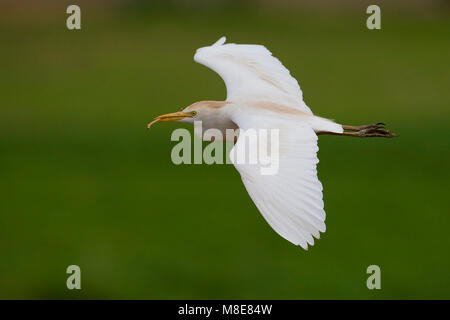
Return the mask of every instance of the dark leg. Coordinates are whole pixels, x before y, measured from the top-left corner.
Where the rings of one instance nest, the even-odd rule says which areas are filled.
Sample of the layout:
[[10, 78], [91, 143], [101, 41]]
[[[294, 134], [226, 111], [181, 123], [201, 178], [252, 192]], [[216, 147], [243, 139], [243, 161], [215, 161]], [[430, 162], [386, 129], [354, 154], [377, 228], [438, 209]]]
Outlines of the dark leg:
[[322, 134], [337, 135], [357, 137], [378, 137], [391, 138], [397, 136], [396, 134], [389, 131], [384, 127], [384, 123], [377, 123], [369, 125], [361, 126], [352, 126], [342, 125], [343, 129], [351, 132], [336, 133], [328, 132], [317, 132], [318, 135]]

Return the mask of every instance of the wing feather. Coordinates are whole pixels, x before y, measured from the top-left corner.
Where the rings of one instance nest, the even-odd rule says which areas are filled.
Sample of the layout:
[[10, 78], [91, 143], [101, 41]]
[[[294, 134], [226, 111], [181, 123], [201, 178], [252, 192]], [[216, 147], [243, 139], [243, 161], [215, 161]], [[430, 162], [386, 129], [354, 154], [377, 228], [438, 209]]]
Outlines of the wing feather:
[[233, 120], [241, 130], [271, 128], [279, 128], [279, 144], [281, 152], [279, 159], [279, 168], [277, 173], [273, 175], [262, 175], [260, 170], [261, 164], [241, 164], [236, 162], [237, 157], [235, 153], [248, 150], [248, 148], [240, 148], [240, 144], [252, 142], [240, 137], [230, 154], [230, 158], [238, 171], [251, 198], [262, 215], [271, 227], [280, 235], [289, 241], [306, 249], [314, 244], [314, 237], [318, 239], [321, 232], [325, 232], [325, 215], [322, 191], [322, 185], [317, 176], [316, 166], [318, 162], [317, 153], [317, 136], [314, 131], [306, 122], [300, 124], [298, 121], [278, 120], [274, 117], [249, 115], [244, 112], [235, 116]]
[[270, 101], [286, 105], [290, 107], [295, 108], [307, 113], [312, 114], [311, 110], [304, 102], [302, 96], [302, 92], [296, 79], [291, 76], [289, 71], [277, 58], [273, 57], [271, 52], [265, 47], [261, 45], [236, 44], [232, 43], [225, 44], [225, 36], [212, 45], [198, 49], [194, 57], [195, 61], [206, 66], [219, 74], [226, 84], [228, 101], [244, 101], [253, 100]]

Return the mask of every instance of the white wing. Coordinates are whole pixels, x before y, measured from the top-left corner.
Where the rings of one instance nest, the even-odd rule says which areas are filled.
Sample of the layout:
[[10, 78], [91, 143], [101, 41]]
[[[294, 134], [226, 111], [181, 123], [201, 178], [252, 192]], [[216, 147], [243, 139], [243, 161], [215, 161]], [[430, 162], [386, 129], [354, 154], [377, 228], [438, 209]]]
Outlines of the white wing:
[[318, 163], [317, 153], [318, 149], [317, 142], [317, 136], [311, 127], [306, 123], [275, 118], [271, 116], [249, 116], [244, 112], [233, 119], [241, 129], [247, 130], [251, 128], [279, 128], [279, 169], [275, 175], [262, 175], [260, 170], [263, 165], [240, 164], [236, 163], [237, 153], [249, 150], [248, 148], [238, 148], [241, 144], [250, 142], [244, 135], [240, 134], [238, 141], [230, 153], [230, 158], [240, 174], [244, 184], [251, 198], [269, 225], [280, 235], [289, 241], [307, 250], [308, 245], [314, 245], [313, 237], [320, 238], [319, 232], [325, 232], [325, 217], [324, 204], [322, 198], [322, 186], [317, 176], [316, 164]]
[[298, 83], [290, 74], [289, 70], [285, 68], [277, 58], [273, 57], [270, 51], [262, 45], [224, 44], [226, 39], [223, 37], [211, 46], [205, 47], [198, 49], [194, 57], [195, 61], [206, 66], [219, 74], [226, 84], [227, 90], [227, 101], [233, 101], [264, 100], [286, 105], [303, 111], [312, 114], [310, 110], [303, 101], [302, 92]]

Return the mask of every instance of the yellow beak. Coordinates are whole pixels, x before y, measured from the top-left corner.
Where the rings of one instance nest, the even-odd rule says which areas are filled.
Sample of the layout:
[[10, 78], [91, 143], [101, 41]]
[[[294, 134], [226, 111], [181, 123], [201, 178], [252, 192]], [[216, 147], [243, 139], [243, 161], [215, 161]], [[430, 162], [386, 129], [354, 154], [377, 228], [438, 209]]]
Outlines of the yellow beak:
[[157, 117], [151, 122], [147, 125], [147, 128], [150, 129], [150, 128], [154, 123], [158, 122], [162, 122], [175, 121], [183, 119], [188, 117], [192, 117], [195, 116], [191, 113], [186, 113], [182, 111], [178, 111], [180, 112], [177, 112], [161, 115]]

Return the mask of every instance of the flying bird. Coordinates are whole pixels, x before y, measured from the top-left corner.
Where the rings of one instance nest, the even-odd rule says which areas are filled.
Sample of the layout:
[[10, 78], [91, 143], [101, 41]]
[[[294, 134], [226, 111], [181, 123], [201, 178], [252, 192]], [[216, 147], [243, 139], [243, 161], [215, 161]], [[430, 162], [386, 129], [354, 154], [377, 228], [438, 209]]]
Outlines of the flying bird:
[[[225, 133], [226, 129], [250, 129], [275, 128], [279, 130], [279, 171], [272, 175], [263, 175], [252, 165], [233, 162], [240, 175], [248, 193], [258, 209], [267, 222], [278, 234], [292, 243], [306, 249], [326, 230], [322, 185], [317, 176], [318, 135], [326, 134], [355, 137], [379, 137], [390, 138], [396, 135], [386, 130], [383, 123], [360, 126], [341, 125], [331, 120], [314, 115], [303, 99], [301, 90], [297, 81], [283, 65], [265, 46], [229, 43], [225, 44], [226, 39], [224, 36], [211, 46], [199, 48], [194, 55], [194, 60], [216, 72], [226, 83], [227, 97], [225, 101], [202, 101], [194, 103], [178, 112], [158, 116], [148, 124], [148, 128], [156, 122], [178, 121], [187, 122], [202, 121], [203, 129], [215, 128]], [[242, 143], [243, 138], [239, 136], [232, 150]]]

